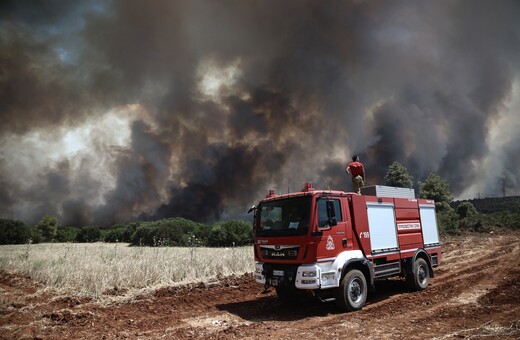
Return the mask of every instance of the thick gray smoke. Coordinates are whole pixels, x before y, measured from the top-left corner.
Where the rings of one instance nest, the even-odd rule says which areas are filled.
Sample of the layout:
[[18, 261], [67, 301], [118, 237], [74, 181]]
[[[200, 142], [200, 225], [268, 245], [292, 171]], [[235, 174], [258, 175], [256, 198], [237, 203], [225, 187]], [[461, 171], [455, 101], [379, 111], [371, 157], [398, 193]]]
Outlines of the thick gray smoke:
[[205, 222], [239, 215], [273, 186], [282, 191], [300, 189], [305, 181], [313, 181], [317, 187], [351, 190], [344, 168], [352, 154], [358, 153], [366, 166], [369, 184], [381, 184], [389, 164], [397, 160], [406, 166], [417, 180], [423, 180], [434, 170], [447, 179], [455, 196], [502, 195], [506, 182], [508, 195], [520, 195], [520, 4], [516, 1], [328, 1], [120, 1], [104, 2], [4, 1], [0, 7], [0, 216], [35, 223], [45, 214], [58, 215], [63, 225], [110, 224], [142, 218], [181, 216]]

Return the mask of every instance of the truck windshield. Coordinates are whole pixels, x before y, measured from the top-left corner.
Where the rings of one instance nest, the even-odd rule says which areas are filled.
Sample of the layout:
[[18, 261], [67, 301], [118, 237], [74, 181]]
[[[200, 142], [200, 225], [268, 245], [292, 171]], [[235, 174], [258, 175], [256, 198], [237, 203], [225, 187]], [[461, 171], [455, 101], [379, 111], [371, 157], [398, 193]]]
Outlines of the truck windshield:
[[307, 234], [309, 227], [311, 204], [311, 196], [305, 197], [297, 197], [272, 201], [261, 203], [258, 208], [257, 215], [258, 220], [256, 226], [256, 236], [286, 236], [303, 235]]

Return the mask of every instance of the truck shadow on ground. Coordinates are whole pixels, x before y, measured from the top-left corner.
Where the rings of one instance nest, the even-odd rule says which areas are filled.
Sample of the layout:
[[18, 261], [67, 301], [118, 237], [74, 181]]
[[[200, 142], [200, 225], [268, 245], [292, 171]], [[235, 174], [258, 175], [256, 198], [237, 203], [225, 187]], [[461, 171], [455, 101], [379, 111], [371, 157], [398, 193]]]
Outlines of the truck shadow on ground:
[[245, 320], [254, 322], [269, 321], [293, 321], [303, 319], [312, 316], [324, 316], [342, 312], [332, 303], [322, 303], [310, 294], [297, 300], [287, 301], [282, 301], [275, 295], [271, 295], [252, 300], [217, 305], [218, 309], [234, 314]]
[[[306, 294], [297, 300], [286, 301], [282, 301], [275, 295], [270, 295], [252, 300], [221, 304], [217, 305], [218, 309], [234, 314], [245, 320], [256, 322], [267, 321], [293, 321], [311, 317], [323, 316], [346, 313], [337, 307], [334, 302], [322, 302], [310, 294]], [[366, 303], [366, 307], [388, 299], [394, 296], [402, 294], [409, 294], [410, 291], [403, 280], [386, 280], [376, 282], [376, 292], [369, 293]], [[269, 290], [274, 291], [274, 287]], [[259, 290], [263, 289], [259, 286]]]

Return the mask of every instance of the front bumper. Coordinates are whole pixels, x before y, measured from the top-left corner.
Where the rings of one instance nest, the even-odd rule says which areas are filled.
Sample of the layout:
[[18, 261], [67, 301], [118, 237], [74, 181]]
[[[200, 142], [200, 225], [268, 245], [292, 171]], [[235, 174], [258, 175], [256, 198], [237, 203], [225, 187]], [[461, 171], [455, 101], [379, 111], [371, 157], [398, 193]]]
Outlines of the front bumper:
[[274, 265], [257, 262], [255, 265], [255, 281], [258, 283], [274, 287], [283, 286], [293, 286], [299, 289], [313, 290], [321, 288], [321, 268], [315, 264], [295, 266]]

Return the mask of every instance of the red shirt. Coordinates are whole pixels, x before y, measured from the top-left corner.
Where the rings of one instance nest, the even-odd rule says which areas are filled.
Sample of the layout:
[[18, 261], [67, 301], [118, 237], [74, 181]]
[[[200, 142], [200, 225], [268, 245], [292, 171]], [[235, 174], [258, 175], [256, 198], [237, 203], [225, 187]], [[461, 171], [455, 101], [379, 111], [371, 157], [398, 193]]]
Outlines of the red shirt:
[[349, 167], [353, 177], [358, 176], [358, 175], [363, 177], [364, 169], [364, 167], [362, 163], [355, 161], [357, 162], [352, 162], [348, 165], [347, 170]]

